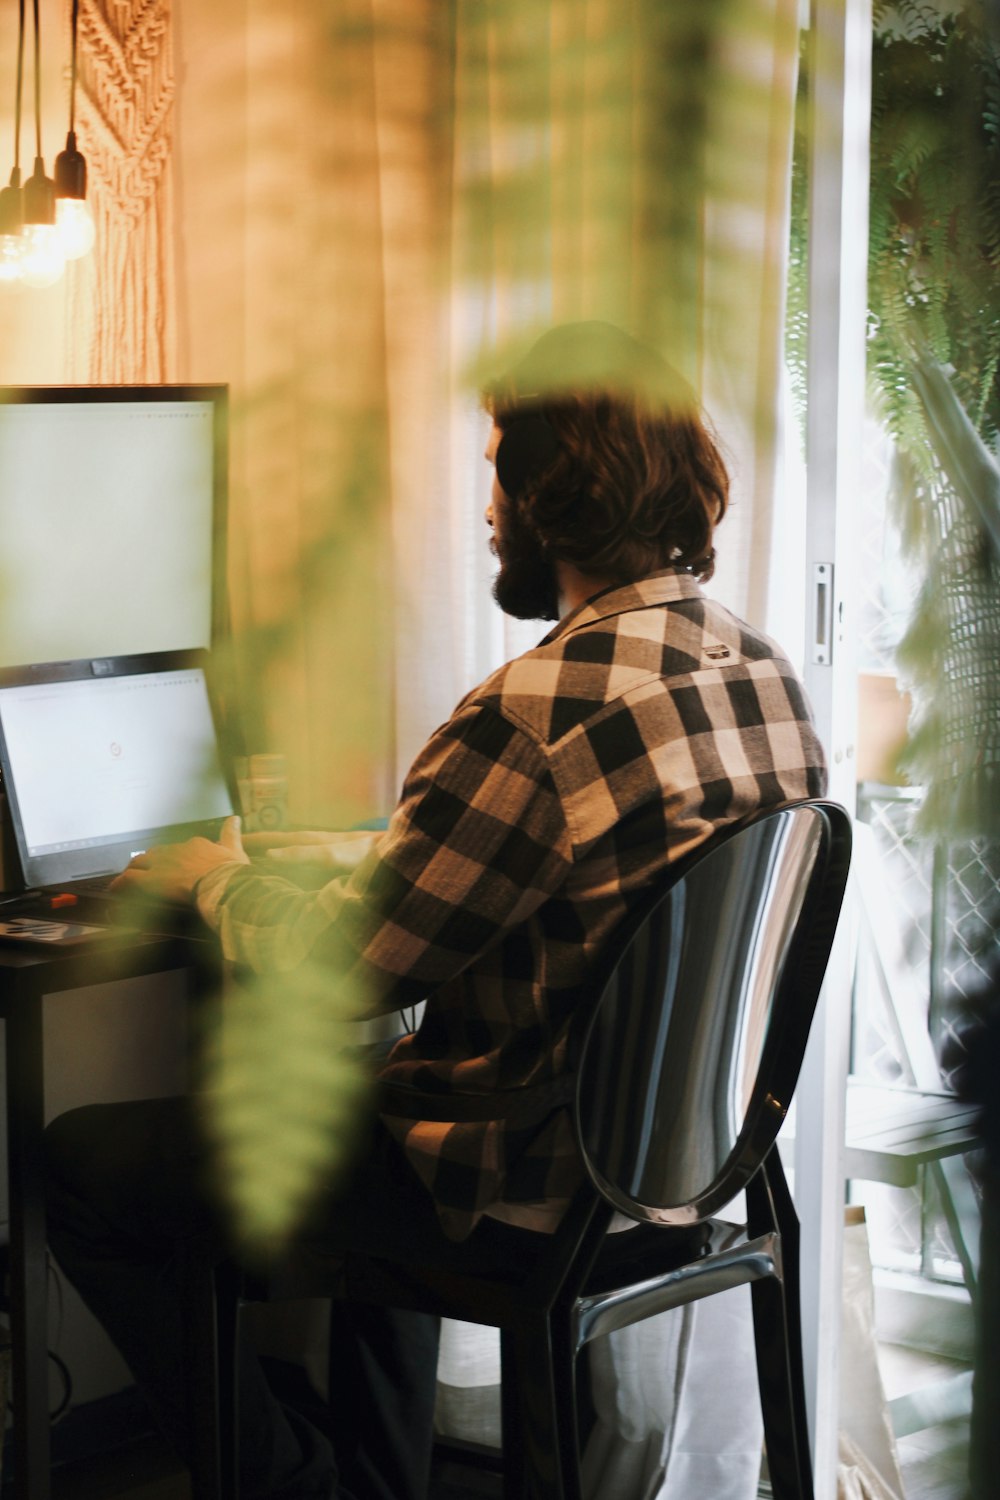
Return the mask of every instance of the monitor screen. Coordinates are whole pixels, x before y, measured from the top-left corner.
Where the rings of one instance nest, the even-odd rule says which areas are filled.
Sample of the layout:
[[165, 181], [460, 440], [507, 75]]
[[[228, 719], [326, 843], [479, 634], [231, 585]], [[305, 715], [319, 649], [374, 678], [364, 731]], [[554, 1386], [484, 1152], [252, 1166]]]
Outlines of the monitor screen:
[[226, 388], [222, 386], [81, 387], [0, 387], [0, 668], [43, 662], [205, 648], [218, 636], [224, 616], [224, 554], [226, 478]]
[[120, 871], [134, 855], [149, 846], [215, 824], [232, 811], [203, 665], [199, 656], [184, 661], [173, 652], [167, 656], [63, 664], [0, 674], [0, 760], [22, 866], [28, 884], [45, 884]]

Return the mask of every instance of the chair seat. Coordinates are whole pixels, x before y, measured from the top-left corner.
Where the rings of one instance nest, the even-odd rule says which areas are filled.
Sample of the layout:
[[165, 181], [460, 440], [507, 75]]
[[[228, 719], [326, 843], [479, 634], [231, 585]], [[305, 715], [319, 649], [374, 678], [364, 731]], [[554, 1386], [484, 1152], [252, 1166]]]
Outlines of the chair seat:
[[616, 1289], [627, 1281], [639, 1281], [659, 1274], [672, 1266], [681, 1266], [721, 1248], [727, 1234], [738, 1234], [741, 1227], [717, 1221], [703, 1221], [693, 1226], [682, 1228], [666, 1228], [649, 1224], [636, 1224], [633, 1228], [606, 1236], [597, 1259], [586, 1280], [583, 1295], [591, 1295]]

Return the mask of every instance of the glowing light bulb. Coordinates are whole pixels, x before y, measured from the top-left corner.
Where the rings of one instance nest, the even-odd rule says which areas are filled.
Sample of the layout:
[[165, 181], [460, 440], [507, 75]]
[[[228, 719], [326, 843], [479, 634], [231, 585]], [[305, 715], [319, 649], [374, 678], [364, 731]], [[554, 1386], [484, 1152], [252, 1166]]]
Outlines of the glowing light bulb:
[[77, 259], [89, 253], [94, 244], [96, 232], [92, 214], [85, 198], [56, 197], [56, 232], [65, 260]]
[[24, 242], [22, 236], [23, 219], [19, 170], [15, 167], [11, 174], [10, 185], [0, 190], [0, 282], [9, 284], [20, 280], [22, 274]]
[[95, 236], [93, 219], [86, 201], [87, 187], [87, 167], [85, 159], [78, 149], [75, 132], [71, 129], [67, 136], [66, 147], [56, 158], [54, 172], [55, 222], [66, 259], [76, 259], [88, 253], [93, 247]]
[[60, 247], [55, 224], [26, 223], [23, 232], [24, 245], [22, 267], [22, 280], [26, 285], [37, 288], [49, 287], [60, 279], [65, 270], [65, 257]]
[[20, 234], [1, 234], [0, 239], [0, 283], [9, 284], [21, 280], [23, 268], [23, 241]]

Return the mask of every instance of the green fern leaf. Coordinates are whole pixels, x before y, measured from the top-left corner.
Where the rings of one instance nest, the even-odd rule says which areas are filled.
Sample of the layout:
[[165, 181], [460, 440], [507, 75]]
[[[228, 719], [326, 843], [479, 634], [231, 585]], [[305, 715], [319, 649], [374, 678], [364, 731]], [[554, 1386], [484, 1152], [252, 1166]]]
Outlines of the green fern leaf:
[[234, 1237], [247, 1253], [273, 1253], [299, 1226], [310, 1207], [344, 1167], [369, 1109], [371, 1078], [351, 1047], [357, 1041], [356, 1017], [363, 1013], [360, 997], [329, 971], [307, 964], [291, 973], [253, 978], [234, 984], [217, 1005], [204, 1051], [204, 1090], [199, 1094], [208, 1133], [217, 1146], [217, 1187], [229, 1212]]

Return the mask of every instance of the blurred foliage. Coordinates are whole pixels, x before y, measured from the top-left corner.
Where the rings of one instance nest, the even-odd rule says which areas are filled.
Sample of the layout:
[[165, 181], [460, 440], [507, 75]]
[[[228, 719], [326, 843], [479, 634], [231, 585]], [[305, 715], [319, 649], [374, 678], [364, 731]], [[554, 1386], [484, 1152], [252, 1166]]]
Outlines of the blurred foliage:
[[1000, 834], [1000, 465], [976, 431], [943, 367], [926, 358], [915, 358], [910, 366], [910, 379], [920, 405], [936, 468], [929, 480], [905, 450], [899, 449], [894, 469], [893, 498], [924, 569], [912, 620], [896, 651], [900, 672], [911, 681], [914, 703], [908, 743], [901, 761], [913, 781], [925, 787], [917, 825], [922, 831], [945, 840], [995, 838]]
[[[926, 833], [961, 838], [1000, 831], [1000, 477], [996, 462], [1000, 407], [1000, 55], [989, 9], [981, 0], [945, 7], [912, 0], [876, 0], [874, 8], [868, 291], [868, 368], [871, 399], [895, 441], [892, 500], [904, 543], [923, 580], [910, 625], [897, 653], [915, 705], [904, 769], [925, 791], [919, 822]], [[807, 346], [808, 202], [804, 126], [807, 97], [802, 89], [794, 173], [787, 349], [800, 416], [805, 408]]]
[[926, 789], [920, 820], [925, 831], [953, 838], [1000, 832], [1000, 475], [996, 463], [1000, 407], [1000, 58], [984, 6], [972, 0], [952, 14], [905, 0], [875, 6], [869, 268], [869, 368], [876, 400], [897, 446], [892, 496], [905, 543], [921, 566], [922, 583], [911, 624], [897, 652], [901, 670], [911, 685], [915, 708], [905, 763], [909, 776]]
[[910, 362], [916, 353], [950, 370], [958, 396], [975, 429], [989, 446], [995, 447], [1000, 425], [1000, 80], [1000, 62], [980, 0], [971, 0], [950, 16], [931, 6], [903, 1], [875, 5], [869, 253], [870, 368], [883, 412], [894, 438], [929, 483], [937, 474], [937, 458], [922, 403], [912, 380]]
[[785, 358], [788, 371], [792, 402], [797, 420], [799, 436], [804, 452], [808, 401], [809, 272], [809, 174], [808, 170], [809, 128], [809, 36], [805, 32], [800, 41], [800, 60], [796, 98], [791, 184], [791, 201], [788, 272], [785, 321]]
[[798, 8], [784, 0], [646, 0], [457, 0], [455, 110], [456, 229], [453, 287], [472, 288], [496, 321], [481, 346], [475, 381], [494, 374], [551, 323], [581, 318], [604, 318], [642, 335], [699, 386], [710, 341], [734, 391], [748, 390], [762, 314], [742, 217], [760, 213], [766, 200], [765, 178], [785, 150], [773, 111], [782, 58], [795, 60]]
[[324, 0], [302, 17], [263, 5], [268, 27], [251, 51], [275, 60], [259, 81], [267, 128], [254, 135], [247, 215], [250, 275], [273, 268], [247, 326], [258, 377], [233, 402], [233, 443], [245, 452], [245, 489], [234, 483], [233, 528], [234, 656], [219, 669], [248, 750], [281, 750], [288, 758], [296, 818], [319, 827], [370, 816], [392, 732], [392, 621], [404, 609], [392, 554], [420, 509], [420, 494], [441, 481], [448, 399], [498, 373], [552, 322], [598, 317], [631, 329], [660, 350], [700, 389], [708, 362], [748, 431], [773, 420], [772, 402], [761, 398], [760, 332], [781, 292], [780, 245], [768, 246], [779, 271], [761, 272], [754, 217], [772, 213], [787, 147], [775, 109], [775, 80], [795, 61], [797, 0], [411, 0]]
[[371, 1073], [352, 1048], [356, 1041], [356, 1021], [363, 1008], [359, 997], [328, 971], [306, 963], [291, 973], [243, 978], [228, 985], [207, 1016], [202, 1051], [202, 1090], [199, 1095], [208, 1132], [216, 1146], [217, 1189], [229, 1212], [233, 1235], [245, 1259], [252, 1259], [278, 1251], [349, 1156], [353, 1143], [369, 1117]]

